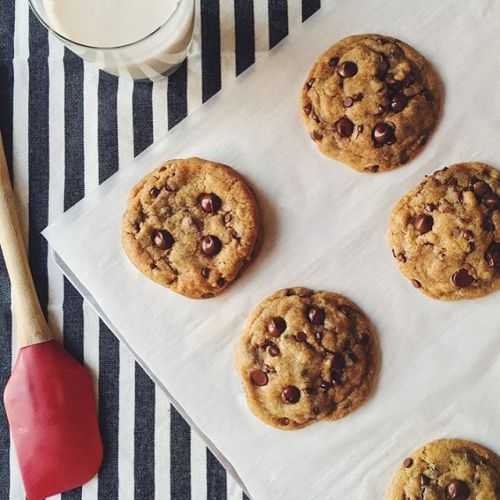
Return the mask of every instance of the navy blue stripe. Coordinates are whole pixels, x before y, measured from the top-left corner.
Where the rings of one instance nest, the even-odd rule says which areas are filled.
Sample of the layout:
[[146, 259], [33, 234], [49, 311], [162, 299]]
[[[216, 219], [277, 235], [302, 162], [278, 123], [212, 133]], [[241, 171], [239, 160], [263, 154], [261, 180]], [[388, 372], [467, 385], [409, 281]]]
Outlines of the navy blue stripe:
[[47, 32], [30, 10], [29, 19], [30, 38], [29, 43], [30, 56], [29, 61], [29, 123], [28, 127], [29, 143], [29, 239], [28, 245], [30, 265], [42, 310], [46, 313], [48, 300], [47, 249], [47, 243], [40, 233], [47, 226], [48, 218], [49, 162], [49, 94], [48, 53], [49, 53]]
[[244, 493], [246, 492], [242, 492], [242, 500], [250, 500], [250, 498]]
[[302, 19], [303, 23], [306, 20], [317, 11], [321, 8], [321, 0], [302, 0]]
[[170, 421], [170, 475], [172, 479], [170, 485], [171, 500], [191, 500], [191, 462], [190, 449], [191, 443], [190, 430], [189, 426], [173, 406], [171, 406]]
[[[68, 209], [84, 197], [84, 154], [83, 131], [84, 126], [83, 91], [83, 79], [84, 71], [82, 59], [67, 49], [65, 49], [63, 62], [65, 83], [64, 96], [65, 160], [64, 210]], [[64, 348], [82, 364], [84, 360], [84, 335], [83, 298], [68, 280], [64, 278], [63, 324], [64, 340]], [[61, 500], [80, 500], [82, 496], [82, 489], [80, 487], [61, 495]]]
[[134, 156], [136, 156], [149, 146], [153, 141], [153, 119], [152, 94], [153, 84], [142, 82], [134, 84], [132, 101], [133, 107], [133, 120], [134, 142]]
[[288, 35], [288, 17], [287, 0], [269, 0], [268, 5], [269, 27], [269, 46], [272, 48]]
[[207, 447], [207, 500], [222, 500], [227, 498], [227, 479], [225, 470], [215, 456], [214, 456]]
[[200, 0], [201, 33], [202, 65], [202, 101], [205, 102], [218, 92], [221, 88], [221, 72], [220, 23], [219, 0]]
[[150, 500], [154, 498], [155, 492], [155, 459], [154, 450], [155, 418], [155, 386], [153, 382], [140, 366], [136, 362], [135, 367], [135, 416], [134, 437], [135, 441], [134, 456], [134, 484], [135, 500]]
[[188, 60], [185, 60], [174, 74], [169, 77], [168, 82], [167, 99], [168, 97], [168, 128], [171, 129], [178, 123], [187, 116], [188, 105], [187, 100], [187, 74]]
[[119, 442], [118, 438], [119, 426], [119, 341], [100, 319], [99, 326], [99, 423], [104, 446], [104, 457], [98, 478], [98, 500], [114, 500], [118, 499], [119, 484], [118, 479], [118, 464]]
[[[154, 448], [155, 414], [155, 387], [153, 382], [140, 366], [135, 362], [135, 401], [134, 442], [134, 500], [149, 500], [154, 498], [155, 490], [154, 462], [155, 458]], [[153, 142], [153, 134], [152, 83], [135, 83], [132, 97], [133, 105], [134, 155], [138, 155]]]
[[[14, 48], [13, 44], [15, 0], [3, 0], [0, 27], [0, 127], [7, 161], [12, 179], [12, 120], [13, 98], [13, 66]], [[11, 308], [10, 299], [11, 292], [10, 283], [0, 249], [0, 363], [0, 390], [2, 395], [11, 371], [11, 361], [12, 345], [10, 332], [12, 328]], [[3, 404], [0, 404], [0, 498], [8, 499], [10, 486], [10, 440], [8, 424]]]
[[253, 0], [234, 0], [235, 20], [235, 47], [236, 69], [236, 75], [240, 74], [255, 62], [255, 39], [254, 16], [254, 4]]
[[[114, 500], [118, 498], [119, 485], [118, 480], [118, 458], [119, 444], [118, 440], [119, 412], [119, 342], [110, 330], [100, 320], [99, 335], [99, 418], [104, 447], [104, 458], [98, 479], [98, 500]], [[118, 88], [118, 79], [100, 71], [98, 87], [98, 140], [99, 180], [100, 184], [118, 170], [117, 92]]]

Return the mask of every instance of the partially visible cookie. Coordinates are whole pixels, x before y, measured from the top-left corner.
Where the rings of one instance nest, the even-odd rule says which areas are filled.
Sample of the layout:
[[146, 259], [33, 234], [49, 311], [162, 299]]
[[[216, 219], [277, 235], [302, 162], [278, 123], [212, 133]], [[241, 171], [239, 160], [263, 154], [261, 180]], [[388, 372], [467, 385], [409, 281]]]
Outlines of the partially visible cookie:
[[398, 267], [414, 286], [431, 297], [443, 300], [452, 300], [481, 297], [500, 288], [500, 171], [481, 163], [472, 162], [458, 164], [443, 169], [426, 178], [399, 201], [392, 212], [389, 223], [388, 239]]
[[183, 295], [193, 298], [208, 298], [217, 295], [235, 279], [243, 267], [251, 258], [259, 233], [259, 212], [255, 197], [246, 183], [236, 171], [225, 165], [198, 158], [168, 160], [145, 177], [132, 189], [122, 223], [122, 245], [131, 262], [150, 279]]
[[310, 136], [324, 154], [362, 172], [380, 172], [390, 170], [411, 160], [425, 143], [435, 127], [440, 113], [442, 98], [441, 86], [437, 75], [427, 61], [414, 49], [396, 38], [373, 34], [348, 36], [336, 43], [320, 56], [309, 72], [301, 94], [302, 116]]
[[339, 294], [297, 287], [277, 291], [258, 305], [249, 318], [242, 336], [236, 358], [236, 367], [243, 383], [249, 406], [255, 415], [268, 424], [284, 430], [295, 430], [322, 419], [335, 420], [345, 416], [359, 407], [368, 396], [375, 382], [379, 361], [379, 349], [376, 335], [364, 313], [351, 301]]
[[441, 439], [430, 443], [419, 449], [403, 461], [393, 480], [387, 495], [387, 500], [498, 500], [500, 496], [500, 460], [498, 456], [486, 448], [473, 442], [454, 439]]

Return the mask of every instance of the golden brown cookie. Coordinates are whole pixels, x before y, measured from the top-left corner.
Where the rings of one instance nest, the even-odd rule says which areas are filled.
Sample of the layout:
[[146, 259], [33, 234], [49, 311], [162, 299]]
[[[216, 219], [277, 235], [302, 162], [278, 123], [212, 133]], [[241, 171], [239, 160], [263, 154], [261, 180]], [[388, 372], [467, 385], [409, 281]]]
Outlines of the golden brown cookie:
[[498, 500], [500, 496], [500, 460], [498, 456], [488, 449], [473, 442], [454, 439], [441, 439], [427, 444], [405, 459], [394, 477], [386, 498], [392, 500]]
[[249, 318], [242, 336], [236, 358], [236, 367], [243, 383], [249, 405], [254, 414], [266, 423], [284, 430], [294, 430], [323, 419], [334, 420], [345, 416], [359, 407], [368, 396], [375, 382], [379, 363], [379, 348], [376, 335], [366, 316], [353, 302], [339, 294], [296, 287], [275, 292], [258, 305]]
[[145, 177], [133, 188], [128, 201], [122, 224], [122, 245], [131, 262], [150, 279], [183, 295], [193, 298], [208, 298], [217, 295], [233, 281], [251, 258], [259, 233], [259, 213], [256, 199], [247, 184], [237, 172], [225, 165], [198, 158], [168, 160]]
[[398, 267], [416, 288], [433, 298], [447, 300], [481, 297], [500, 288], [500, 172], [486, 164], [471, 162], [458, 164], [438, 171], [426, 178], [399, 201], [392, 212], [389, 223], [388, 239]]
[[441, 85], [436, 74], [427, 61], [413, 48], [396, 38], [373, 34], [348, 36], [336, 43], [320, 56], [310, 71], [302, 90], [301, 98], [302, 116], [308, 132], [323, 154], [342, 162], [360, 172], [380, 172], [390, 170], [411, 160], [425, 143], [435, 127], [439, 117], [442, 99]]

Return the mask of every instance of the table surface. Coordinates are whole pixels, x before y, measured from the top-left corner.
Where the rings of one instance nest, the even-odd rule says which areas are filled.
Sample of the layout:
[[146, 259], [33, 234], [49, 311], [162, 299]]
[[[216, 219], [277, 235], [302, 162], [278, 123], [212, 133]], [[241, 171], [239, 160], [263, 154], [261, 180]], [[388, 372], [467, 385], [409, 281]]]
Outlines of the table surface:
[[[246, 496], [170, 403], [55, 266], [41, 232], [47, 225], [159, 137], [223, 88], [224, 82], [236, 77], [252, 64], [260, 53], [272, 48], [297, 26], [320, 8], [320, 0], [197, 0], [194, 42], [187, 61], [167, 80], [153, 84], [137, 83], [112, 77], [83, 62], [44, 29], [29, 10], [27, 0], [2, 0], [0, 23], [0, 127], [4, 140], [33, 274], [41, 304], [54, 331], [69, 352], [88, 366], [94, 376], [99, 408], [99, 417], [105, 448], [104, 462], [97, 476], [83, 487], [60, 495], [64, 500], [91, 499], [240, 499]], [[2, 390], [9, 377], [16, 354], [15, 321], [11, 311], [10, 288], [4, 264], [0, 257], [0, 382]], [[25, 498], [3, 406], [0, 410], [0, 499], [17, 499]]]

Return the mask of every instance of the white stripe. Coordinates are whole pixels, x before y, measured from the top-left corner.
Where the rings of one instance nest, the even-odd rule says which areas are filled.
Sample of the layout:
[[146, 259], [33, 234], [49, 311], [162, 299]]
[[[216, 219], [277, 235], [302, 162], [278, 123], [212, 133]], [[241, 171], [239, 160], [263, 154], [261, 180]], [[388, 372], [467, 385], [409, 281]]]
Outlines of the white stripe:
[[254, 9], [255, 31], [255, 43], [256, 59], [258, 56], [258, 52], [265, 52], [269, 50], [269, 28], [268, 24], [269, 20], [268, 9], [268, 0], [254, 0]]
[[152, 98], [153, 120], [153, 132], [154, 140], [156, 141], [166, 133], [168, 129], [167, 91], [168, 80], [166, 79], [153, 83]]
[[240, 487], [237, 482], [233, 479], [231, 475], [229, 473], [226, 475], [227, 479], [227, 500], [242, 500], [242, 495], [243, 493]]
[[[98, 100], [97, 95], [99, 73], [97, 67], [84, 62], [83, 100], [84, 126], [83, 136], [84, 146], [84, 182], [86, 194], [98, 186], [98, 136], [97, 132]], [[83, 307], [84, 335], [84, 360], [93, 380], [96, 403], [98, 402], [99, 345], [99, 317], [89, 304], [84, 300]], [[96, 476], [82, 487], [82, 500], [97, 500], [98, 481]]]
[[299, 28], [302, 23], [302, 2], [295, 0], [288, 0], [288, 27], [289, 33], [291, 33], [298, 28]]
[[221, 37], [221, 85], [223, 89], [227, 82], [235, 78], [235, 30], [234, 7], [234, 0], [220, 0], [220, 15]]
[[118, 459], [119, 500], [132, 500], [134, 496], [134, 425], [135, 417], [134, 413], [135, 405], [135, 361], [127, 349], [121, 342], [119, 346], [120, 360], [119, 383], [119, 420], [118, 443], [119, 448]]
[[83, 100], [84, 114], [84, 138], [83, 136], [85, 169], [84, 175], [85, 189], [86, 194], [94, 190], [98, 185], [98, 127], [97, 123], [98, 105], [98, 91], [99, 71], [94, 65], [84, 62], [84, 80], [83, 84], [84, 88]]
[[188, 114], [190, 114], [201, 105], [202, 101], [201, 61], [201, 33], [200, 10], [200, 0], [195, 0], [196, 6], [196, 12], [194, 26], [194, 31], [193, 40], [189, 54], [187, 69], [187, 88]]
[[155, 390], [155, 500], [162, 500], [170, 498], [170, 402], [163, 391], [162, 392], [156, 385]]
[[192, 500], [206, 500], [207, 496], [207, 469], [206, 471], [207, 464], [206, 460], [207, 450], [204, 442], [195, 431], [191, 430], [191, 482]]
[[122, 78], [118, 80], [117, 101], [117, 123], [119, 166], [121, 168], [130, 162], [134, 158], [133, 137], [133, 113], [132, 106], [133, 80]]
[[[48, 223], [52, 222], [60, 216], [64, 210], [65, 151], [64, 96], [64, 69], [63, 65], [64, 47], [55, 37], [49, 35], [49, 56], [48, 60], [49, 72], [49, 179], [48, 206]], [[49, 247], [47, 260], [48, 278], [48, 322], [54, 334], [58, 340], [62, 342], [64, 286], [63, 275], [55, 263]]]
[[[29, 70], [28, 66], [29, 48], [29, 15], [28, 2], [15, 2], [14, 53], [13, 70], [14, 76], [13, 99], [13, 162], [14, 181], [13, 186], [17, 202], [18, 212], [26, 247], [28, 240], [28, 225], [29, 221], [28, 200], [29, 145], [28, 138]], [[24, 489], [12, 439], [10, 443], [10, 493], [9, 497], [13, 499], [24, 498]], [[18, 346], [16, 332], [16, 317], [12, 313], [12, 366], [14, 366], [17, 355]]]
[[[134, 495], [134, 452], [135, 392], [135, 362], [131, 355], [124, 345], [120, 342], [119, 349], [120, 358], [119, 377], [119, 409], [118, 450], [118, 472], [119, 500], [132, 500]], [[118, 83], [117, 98], [118, 147], [119, 163], [120, 168], [124, 167], [127, 163], [133, 159], [133, 115], [132, 100], [134, 84], [130, 79], [119, 79]]]

